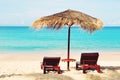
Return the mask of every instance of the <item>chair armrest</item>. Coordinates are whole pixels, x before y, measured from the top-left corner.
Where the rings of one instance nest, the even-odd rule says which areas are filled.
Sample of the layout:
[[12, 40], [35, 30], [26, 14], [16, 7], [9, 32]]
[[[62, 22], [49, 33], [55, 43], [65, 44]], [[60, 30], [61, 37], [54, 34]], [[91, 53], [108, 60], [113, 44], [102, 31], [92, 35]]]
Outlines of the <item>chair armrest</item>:
[[43, 62], [40, 62], [40, 66], [42, 70], [43, 68]]

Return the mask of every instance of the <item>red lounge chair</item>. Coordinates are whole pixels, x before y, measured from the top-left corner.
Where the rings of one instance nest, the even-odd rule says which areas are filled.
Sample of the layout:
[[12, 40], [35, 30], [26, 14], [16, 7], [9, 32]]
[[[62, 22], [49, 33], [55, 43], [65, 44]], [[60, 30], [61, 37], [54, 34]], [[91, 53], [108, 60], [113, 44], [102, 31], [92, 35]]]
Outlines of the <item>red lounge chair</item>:
[[53, 71], [57, 70], [59, 75], [60, 73], [60, 68], [59, 64], [60, 60], [60, 57], [44, 57], [43, 59], [43, 63], [41, 65], [41, 69], [43, 69], [43, 73], [46, 74], [46, 71]]
[[83, 70], [83, 73], [87, 73], [84, 71], [87, 69], [97, 69], [97, 72], [100, 73], [100, 65], [97, 65], [97, 62], [99, 55], [96, 51], [96, 53], [82, 53], [81, 56], [80, 62], [76, 62], [76, 70], [78, 70], [78, 68], [80, 65]]

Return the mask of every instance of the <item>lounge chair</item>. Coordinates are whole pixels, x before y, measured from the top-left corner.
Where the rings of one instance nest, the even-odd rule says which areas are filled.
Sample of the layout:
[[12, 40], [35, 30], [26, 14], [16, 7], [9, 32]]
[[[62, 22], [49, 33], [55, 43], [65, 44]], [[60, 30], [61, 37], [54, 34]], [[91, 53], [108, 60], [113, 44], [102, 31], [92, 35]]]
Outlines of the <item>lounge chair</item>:
[[99, 55], [96, 51], [95, 53], [82, 53], [81, 55], [80, 62], [76, 62], [76, 69], [77, 71], [80, 65], [83, 71], [83, 73], [86, 73], [85, 70], [90, 69], [97, 69], [97, 72], [100, 73], [100, 65], [97, 65], [97, 62]]
[[41, 65], [41, 69], [43, 69], [43, 73], [46, 74], [46, 71], [58, 71], [58, 74], [60, 74], [60, 68], [59, 63], [60, 61], [60, 57], [45, 57], [44, 56], [43, 61]]

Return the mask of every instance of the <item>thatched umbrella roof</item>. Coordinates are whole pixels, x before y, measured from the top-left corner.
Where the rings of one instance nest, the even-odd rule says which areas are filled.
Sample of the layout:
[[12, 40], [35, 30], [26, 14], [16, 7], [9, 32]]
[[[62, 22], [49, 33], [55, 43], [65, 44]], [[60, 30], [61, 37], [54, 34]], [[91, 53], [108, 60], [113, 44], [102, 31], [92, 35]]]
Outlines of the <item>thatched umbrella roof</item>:
[[70, 57], [70, 27], [73, 25], [78, 25], [82, 27], [84, 29], [90, 31], [88, 32], [93, 32], [94, 30], [98, 30], [102, 28], [103, 24], [103, 22], [99, 19], [92, 17], [84, 13], [78, 11], [70, 10], [71, 9], [58, 13], [48, 16], [42, 17], [34, 22], [32, 26], [33, 27], [40, 29], [43, 27], [51, 28], [55, 29], [59, 29], [62, 28], [62, 27], [67, 25], [68, 27], [68, 49], [67, 59], [68, 61], [67, 68], [69, 71], [69, 61], [71, 60]]
[[59, 29], [66, 25], [69, 27], [73, 25], [79, 25], [84, 29], [89, 31], [92, 32], [95, 30], [101, 29], [103, 25], [103, 22], [99, 19], [92, 17], [86, 14], [81, 12], [68, 9], [68, 10], [58, 13], [48, 16], [42, 17], [34, 22], [32, 26], [33, 27], [37, 27], [35, 28], [41, 29], [41, 28], [46, 26], [48, 28]]

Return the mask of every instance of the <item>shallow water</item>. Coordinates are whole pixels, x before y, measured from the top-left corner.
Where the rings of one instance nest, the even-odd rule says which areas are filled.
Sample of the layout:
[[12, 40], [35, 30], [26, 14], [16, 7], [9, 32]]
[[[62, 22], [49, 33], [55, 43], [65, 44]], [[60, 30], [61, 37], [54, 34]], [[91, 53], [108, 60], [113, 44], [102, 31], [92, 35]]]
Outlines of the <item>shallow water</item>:
[[[68, 31], [67, 27], [65, 27], [59, 30], [53, 30], [44, 28], [38, 31], [37, 31], [34, 29], [32, 29], [28, 26], [0, 26], [0, 50], [3, 51], [22, 51], [39, 50], [51, 50], [58, 49], [66, 50], [67, 48], [67, 29]], [[100, 30], [93, 32], [95, 33], [90, 34], [89, 32], [85, 31], [78, 27], [72, 27], [71, 30], [71, 49], [74, 50], [91, 50], [108, 51], [120, 51], [120, 26], [114, 26], [108, 27], [110, 26], [106, 26]]]

